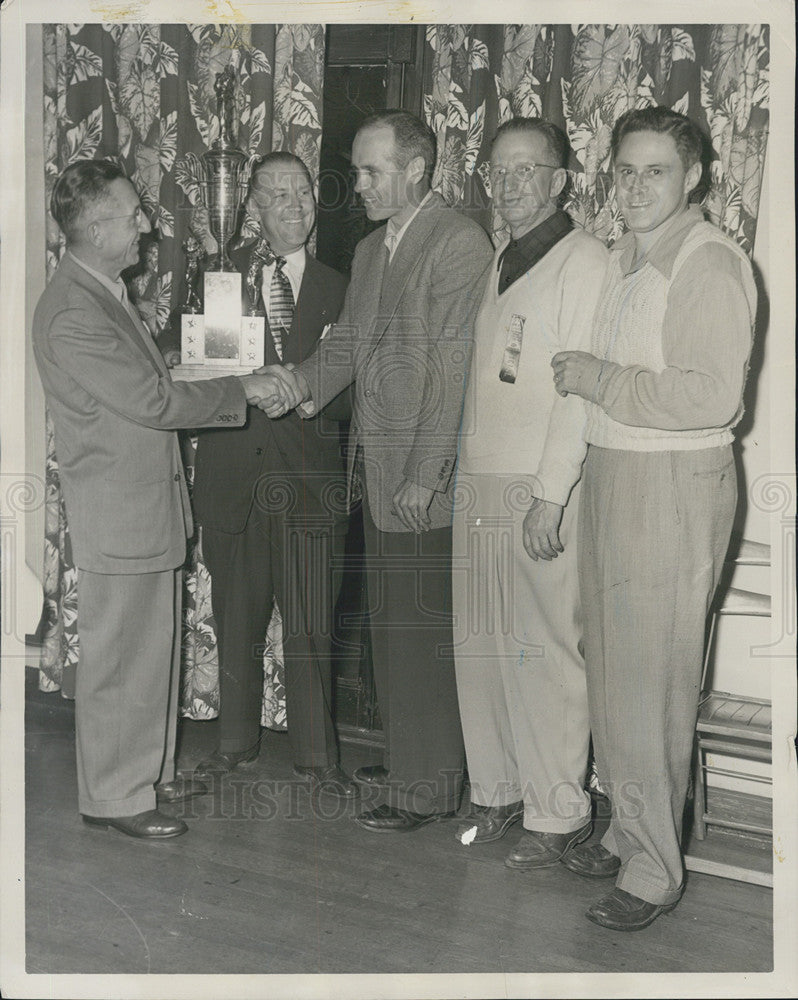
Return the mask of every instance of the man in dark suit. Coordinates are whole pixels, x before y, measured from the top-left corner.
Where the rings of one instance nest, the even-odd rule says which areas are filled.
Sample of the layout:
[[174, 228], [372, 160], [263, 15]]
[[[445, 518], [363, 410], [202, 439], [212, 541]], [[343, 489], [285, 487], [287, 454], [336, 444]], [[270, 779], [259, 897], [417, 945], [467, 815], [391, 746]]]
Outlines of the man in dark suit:
[[[208, 431], [199, 435], [194, 490], [195, 513], [202, 526], [202, 551], [212, 578], [212, 603], [217, 629], [220, 666], [220, 739], [218, 749], [196, 768], [200, 776], [229, 772], [253, 762], [259, 754], [264, 637], [275, 599], [282, 615], [287, 718], [295, 773], [326, 792], [353, 799], [358, 789], [340, 769], [332, 711], [331, 645], [333, 613], [347, 527], [344, 474], [339, 444], [338, 419], [348, 418], [345, 395], [311, 422], [292, 412], [272, 422], [260, 410], [252, 410], [247, 427], [225, 434]], [[249, 209], [260, 218], [262, 237], [230, 255], [266, 316], [265, 363], [298, 364], [312, 353], [325, 328], [337, 318], [347, 285], [345, 278], [310, 255], [304, 247], [315, 222], [315, 202], [311, 177], [302, 160], [285, 151], [268, 154], [253, 173]]]
[[279, 380], [258, 374], [173, 384], [159, 351], [130, 301], [120, 273], [138, 262], [140, 235], [151, 230], [135, 190], [116, 163], [84, 160], [69, 165], [54, 184], [51, 206], [53, 216], [66, 237], [67, 250], [38, 303], [33, 320], [34, 354], [55, 429], [55, 443], [78, 577], [80, 653], [76, 692], [76, 744], [79, 809], [88, 824], [116, 828], [128, 835], [151, 840], [184, 834], [186, 823], [157, 809], [156, 803], [174, 802], [208, 790], [199, 782], [175, 776], [174, 760], [180, 643], [181, 567], [192, 524], [176, 429], [201, 426], [235, 427], [245, 422], [248, 402], [265, 401], [281, 392]]
[[352, 158], [357, 187], [370, 219], [388, 221], [358, 244], [342, 316], [313, 355], [295, 371], [284, 374], [303, 395], [302, 412], [310, 416], [354, 381], [354, 408], [350, 446], [350, 488], [362, 483], [366, 558], [375, 682], [386, 739], [385, 765], [360, 768], [354, 778], [383, 791], [384, 802], [357, 817], [358, 824], [372, 832], [410, 831], [455, 811], [461, 795], [464, 761], [452, 652], [451, 551], [454, 471], [472, 329], [493, 250], [482, 228], [450, 208], [430, 186], [436, 148], [434, 133], [422, 121], [403, 111], [388, 111], [365, 121], [354, 139]]

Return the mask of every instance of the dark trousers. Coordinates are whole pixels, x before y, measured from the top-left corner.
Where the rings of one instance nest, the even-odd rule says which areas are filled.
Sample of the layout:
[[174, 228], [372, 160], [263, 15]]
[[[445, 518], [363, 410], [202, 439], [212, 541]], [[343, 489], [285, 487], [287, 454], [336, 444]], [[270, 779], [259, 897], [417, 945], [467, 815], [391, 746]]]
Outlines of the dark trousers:
[[456, 809], [461, 795], [465, 757], [458, 706], [453, 653], [451, 580], [452, 528], [436, 529], [424, 533], [382, 532], [375, 525], [364, 497], [364, 536], [375, 687], [386, 740], [385, 765], [391, 773], [386, 799], [390, 805], [423, 814], [446, 812]]
[[274, 599], [283, 616], [283, 643], [287, 722], [294, 763], [303, 766], [320, 766], [338, 762], [338, 749], [332, 714], [331, 654], [334, 606], [340, 584], [344, 536], [322, 528], [312, 533], [300, 525], [291, 525], [282, 514], [271, 515], [253, 508], [244, 531], [233, 535], [210, 528], [203, 528], [203, 554], [212, 578], [212, 605], [216, 622], [220, 667], [220, 751], [235, 752], [250, 748], [259, 740], [263, 682], [263, 645]]

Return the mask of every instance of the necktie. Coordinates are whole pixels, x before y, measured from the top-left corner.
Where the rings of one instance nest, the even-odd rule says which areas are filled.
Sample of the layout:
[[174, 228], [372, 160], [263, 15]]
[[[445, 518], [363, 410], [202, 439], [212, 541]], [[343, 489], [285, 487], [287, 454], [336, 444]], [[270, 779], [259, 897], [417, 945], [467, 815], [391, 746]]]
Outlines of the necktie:
[[275, 255], [274, 259], [275, 267], [270, 286], [269, 322], [278, 356], [282, 361], [283, 355], [283, 343], [289, 332], [293, 318], [294, 306], [294, 300], [293, 291], [288, 277], [284, 271], [286, 261], [284, 257]]

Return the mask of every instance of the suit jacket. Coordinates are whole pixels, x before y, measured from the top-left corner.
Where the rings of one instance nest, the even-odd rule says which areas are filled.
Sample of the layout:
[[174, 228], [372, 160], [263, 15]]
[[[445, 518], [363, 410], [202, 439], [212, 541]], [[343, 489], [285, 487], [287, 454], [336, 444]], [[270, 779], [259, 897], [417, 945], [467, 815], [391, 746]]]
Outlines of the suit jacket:
[[375, 523], [381, 531], [406, 531], [391, 510], [394, 492], [405, 477], [435, 491], [429, 511], [432, 528], [450, 526], [452, 519], [451, 485], [456, 462], [457, 444], [474, 322], [494, 251], [482, 227], [448, 207], [437, 193], [432, 194], [405, 232], [390, 263], [384, 241], [385, 230], [381, 226], [358, 244], [353, 262], [352, 277], [339, 321], [311, 358], [299, 367], [309, 382], [314, 406], [321, 407], [355, 379], [354, 405], [349, 452], [350, 489], [357, 444], [362, 446], [369, 506]]
[[40, 299], [33, 317], [33, 349], [54, 426], [60, 479], [67, 508], [75, 565], [95, 573], [126, 574], [164, 571], [178, 567], [185, 559], [185, 540], [193, 528], [176, 428], [199, 426], [237, 426], [246, 418], [246, 397], [240, 381], [233, 376], [192, 383], [174, 383], [153, 340], [142, 323], [140, 328], [111, 291], [66, 254]]
[[[345, 532], [347, 522], [344, 473], [340, 450], [338, 421], [350, 416], [345, 399], [336, 401], [335, 420], [327, 416], [331, 408], [309, 421], [303, 421], [295, 411], [273, 421], [257, 408], [250, 408], [246, 427], [230, 432], [207, 431], [200, 434], [197, 451], [194, 490], [194, 508], [198, 521], [205, 526], [231, 533], [240, 533], [245, 527], [254, 501], [270, 512], [282, 512], [287, 519], [310, 530], [315, 527]], [[305, 269], [288, 337], [283, 337], [283, 361], [298, 364], [314, 351], [324, 327], [335, 321], [341, 307], [347, 283], [343, 276], [306, 253]], [[266, 318], [264, 364], [280, 364]], [[231, 258], [242, 275], [247, 273], [251, 243], [232, 253]], [[249, 309], [249, 299], [242, 282], [242, 310]]]

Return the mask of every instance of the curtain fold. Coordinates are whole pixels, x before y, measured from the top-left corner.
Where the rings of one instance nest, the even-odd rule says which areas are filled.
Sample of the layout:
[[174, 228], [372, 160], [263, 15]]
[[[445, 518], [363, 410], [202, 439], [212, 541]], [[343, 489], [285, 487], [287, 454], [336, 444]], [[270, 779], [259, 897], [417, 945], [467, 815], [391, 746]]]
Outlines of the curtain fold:
[[[47, 204], [57, 175], [70, 163], [79, 158], [110, 158], [123, 166], [153, 224], [152, 236], [142, 239], [141, 265], [126, 277], [131, 297], [154, 337], [163, 331], [182, 301], [184, 262], [181, 246], [191, 230], [210, 251], [215, 247], [190, 154], [201, 155], [220, 133], [214, 84], [216, 74], [231, 63], [237, 74], [236, 113], [239, 146], [248, 154], [263, 154], [272, 149], [288, 149], [302, 157], [313, 173], [318, 173], [321, 132], [324, 31], [323, 25], [249, 25], [47, 24], [43, 26], [45, 175]], [[51, 423], [48, 416], [44, 590], [46, 628], [40, 666], [40, 688], [73, 696], [79, 649], [76, 571], [71, 556], [68, 525], [60, 487]], [[195, 540], [190, 545], [185, 570], [181, 714], [207, 719], [218, 713], [218, 661], [210, 598], [210, 580]], [[263, 722], [278, 728], [285, 726], [279, 614], [274, 614], [266, 642]], [[63, 251], [63, 238], [48, 212], [46, 234], [47, 276], [52, 274]], [[257, 220], [244, 218], [241, 236], [257, 235]], [[193, 442], [187, 437], [183, 448], [191, 470]]]

